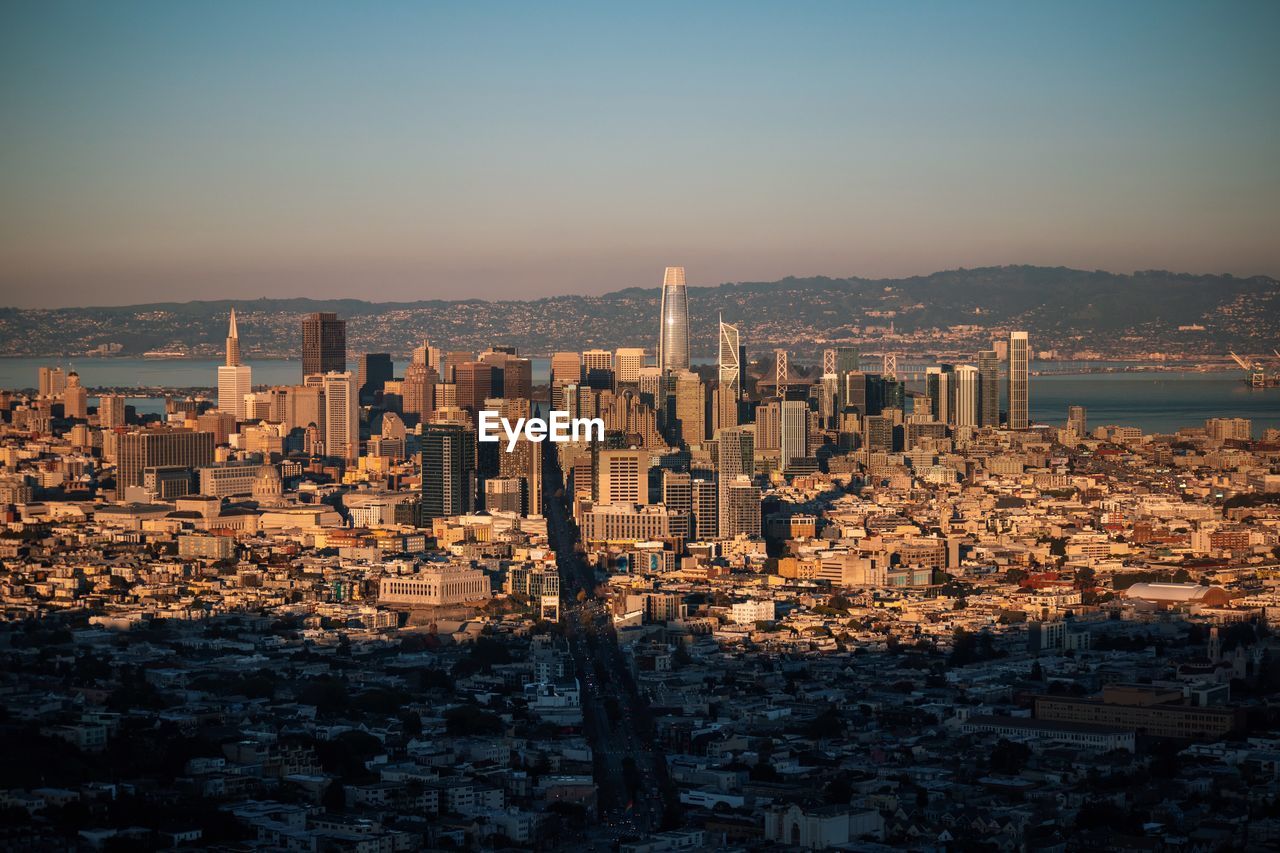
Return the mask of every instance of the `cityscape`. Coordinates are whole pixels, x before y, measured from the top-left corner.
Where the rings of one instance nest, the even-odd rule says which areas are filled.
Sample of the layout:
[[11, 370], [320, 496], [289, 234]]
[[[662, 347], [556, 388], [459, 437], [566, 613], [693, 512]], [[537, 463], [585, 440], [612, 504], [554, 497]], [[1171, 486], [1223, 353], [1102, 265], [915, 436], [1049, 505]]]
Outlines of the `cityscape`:
[[[534, 383], [531, 360], [499, 340], [480, 353], [421, 340], [406, 365], [387, 353], [349, 352], [345, 318], [324, 311], [303, 318], [295, 384], [256, 384], [234, 307], [228, 312], [222, 359], [203, 394], [166, 397], [162, 414], [141, 412], [125, 395], [89, 393], [76, 372], [41, 366], [32, 392], [0, 391], [4, 698], [6, 844], [47, 849], [205, 847], [233, 850], [563, 849], [641, 851], [704, 849], [1267, 849], [1280, 841], [1277, 644], [1267, 626], [1280, 603], [1280, 430], [1224, 415], [1166, 433], [1093, 422], [1080, 404], [1047, 425], [1030, 419], [1032, 339], [1013, 328], [961, 363], [929, 365], [913, 388], [896, 375], [896, 358], [837, 345], [805, 365], [784, 349], [761, 354], [722, 316], [715, 364], [693, 365], [684, 268], [666, 268], [651, 347], [554, 352], [547, 383]], [[604, 439], [477, 441], [480, 419], [551, 413], [603, 421]]]
[[577, 2], [13, 0], [0, 5], [0, 845], [0, 853], [514, 853], [1134, 853], [1280, 852], [1280, 239], [1280, 2], [1251, 0]]

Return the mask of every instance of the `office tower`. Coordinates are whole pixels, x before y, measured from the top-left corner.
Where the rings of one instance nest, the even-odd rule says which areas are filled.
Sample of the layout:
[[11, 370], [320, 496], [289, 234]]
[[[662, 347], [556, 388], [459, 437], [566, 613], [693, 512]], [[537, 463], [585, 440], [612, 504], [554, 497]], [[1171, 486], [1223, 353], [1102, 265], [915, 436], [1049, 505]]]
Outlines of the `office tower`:
[[457, 389], [457, 405], [473, 413], [477, 412], [484, 408], [484, 401], [500, 392], [501, 371], [491, 365], [481, 361], [468, 361], [457, 365], [454, 372]]
[[614, 362], [617, 383], [634, 385], [639, 382], [640, 372], [645, 365], [646, 351], [642, 348], [620, 348], [616, 350]]
[[678, 512], [692, 512], [692, 478], [689, 473], [670, 470], [663, 470], [662, 475], [662, 504], [670, 510]]
[[350, 371], [324, 373], [322, 386], [324, 418], [323, 435], [326, 456], [344, 459], [349, 462], [355, 462], [360, 456], [359, 427], [359, 408], [357, 404], [355, 381]]
[[979, 369], [972, 365], [960, 365], [955, 367], [952, 376], [952, 404], [950, 408], [953, 424], [960, 426], [978, 426], [980, 388]]
[[1026, 429], [1029, 425], [1029, 393], [1028, 380], [1029, 360], [1028, 337], [1026, 331], [1015, 331], [1010, 334], [1008, 346], [1009, 356], [1009, 384], [1008, 388], [1009, 406], [1009, 428], [1016, 430]]
[[118, 395], [104, 395], [99, 398], [98, 409], [98, 416], [99, 426], [104, 429], [110, 429], [126, 425], [126, 397]]
[[122, 496], [126, 487], [143, 485], [143, 469], [165, 466], [180, 466], [192, 469], [213, 464], [214, 454], [214, 435], [209, 432], [200, 432], [181, 429], [146, 429], [119, 435], [117, 455], [117, 493]]
[[475, 434], [469, 427], [458, 424], [431, 423], [422, 433], [421, 467], [422, 475], [422, 514], [425, 519], [459, 515], [474, 511], [476, 488], [475, 462], [476, 446]]
[[894, 448], [894, 420], [889, 414], [867, 415], [863, 420], [863, 436], [864, 446], [871, 451], [893, 452]]
[[926, 381], [925, 385], [926, 393], [930, 400], [932, 418], [937, 421], [945, 423], [951, 422], [950, 403], [952, 392], [950, 385], [952, 369], [951, 365], [930, 366], [926, 370]]
[[458, 366], [466, 362], [474, 360], [474, 354], [466, 351], [450, 351], [443, 354], [441, 364], [439, 368], [442, 382], [456, 382], [456, 371]]
[[66, 384], [62, 394], [64, 409], [64, 418], [85, 420], [88, 414], [87, 397], [87, 391], [81, 384], [78, 372], [72, 371], [67, 374]]
[[786, 469], [793, 460], [807, 455], [807, 433], [809, 409], [806, 402], [786, 400], [781, 403], [780, 441], [781, 455], [781, 468]]
[[323, 394], [322, 386], [317, 384], [306, 384], [297, 386], [289, 386], [284, 389], [283, 414], [283, 422], [286, 429], [291, 431], [299, 428], [304, 429], [313, 424], [319, 427], [323, 422], [322, 406]]
[[1073, 405], [1068, 407], [1068, 415], [1067, 428], [1079, 436], [1083, 436], [1087, 435], [1087, 416], [1086, 407], [1077, 405]]
[[867, 375], [859, 371], [850, 371], [841, 375], [841, 404], [842, 410], [855, 412], [860, 416], [867, 413]]
[[[717, 434], [716, 455], [717, 488], [719, 515], [719, 536], [733, 535], [726, 532], [729, 518], [723, 510], [726, 505], [725, 493], [728, 485], [741, 475], [750, 478], [754, 476], [755, 428], [750, 426], [739, 426], [720, 430]], [[759, 509], [757, 504], [756, 511], [758, 516]]]
[[579, 384], [582, 380], [582, 365], [580, 353], [575, 352], [558, 352], [553, 354], [550, 364], [551, 405], [554, 410], [565, 410], [563, 390], [566, 386]]
[[523, 482], [516, 478], [495, 478], [484, 481], [484, 504], [485, 510], [491, 513], [496, 512], [508, 512], [518, 514], [523, 514]]
[[718, 427], [723, 428], [739, 425], [739, 409], [742, 396], [742, 378], [743, 354], [738, 327], [726, 323], [721, 319], [719, 325], [718, 413]]
[[693, 478], [690, 484], [691, 508], [693, 519], [691, 526], [691, 537], [701, 541], [714, 540], [719, 534], [718, 498], [716, 482], [705, 478]]
[[304, 376], [346, 371], [346, 322], [333, 313], [320, 312], [311, 314], [303, 319], [303, 340], [302, 363]]
[[661, 297], [658, 349], [658, 366], [663, 372], [688, 370], [690, 366], [689, 350], [688, 301], [684, 267], [666, 267]]
[[727, 483], [722, 483], [719, 492], [718, 508], [719, 538], [732, 538], [743, 535], [755, 538], [761, 534], [761, 490], [747, 476], [737, 476]]
[[61, 367], [39, 367], [38, 374], [39, 396], [44, 397], [53, 397], [61, 395], [66, 385], [66, 375]]
[[759, 449], [768, 451], [781, 449], [781, 400], [770, 400], [757, 407], [756, 414], [756, 445]]
[[1000, 388], [999, 384], [1000, 368], [1000, 359], [995, 349], [979, 351], [978, 356], [979, 388], [979, 401], [978, 422], [979, 426], [998, 428], [1000, 424]]
[[360, 356], [358, 363], [357, 383], [359, 394], [359, 400], [362, 405], [372, 404], [376, 394], [382, 390], [385, 383], [393, 379], [394, 371], [391, 355], [387, 353], [365, 353]]
[[845, 346], [838, 346], [836, 349], [836, 373], [842, 376], [847, 373], [860, 371], [860, 355], [857, 347]]
[[499, 458], [499, 475], [504, 478], [513, 478], [519, 480], [522, 485], [520, 513], [525, 516], [540, 516], [542, 507], [542, 443], [532, 442], [521, 435], [512, 451], [507, 452], [505, 446], [501, 447]]
[[248, 418], [245, 398], [252, 390], [251, 368], [242, 363], [235, 310], [231, 309], [225, 348], [225, 364], [218, 367], [217, 373], [218, 395], [218, 410], [235, 416], [237, 422]]
[[416, 415], [422, 421], [428, 420], [436, 407], [436, 391], [438, 380], [437, 370], [429, 364], [429, 347], [425, 342], [422, 346], [415, 348], [401, 384], [401, 411], [407, 415]]
[[508, 399], [532, 400], [532, 359], [512, 356], [507, 359], [502, 371], [503, 396]]
[[706, 437], [705, 411], [706, 407], [705, 388], [698, 374], [687, 370], [675, 373], [675, 430], [680, 442], [691, 447], [702, 443]]
[[634, 449], [600, 450], [597, 461], [598, 502], [602, 504], [620, 503], [633, 504], [649, 504], [648, 477], [650, 455], [647, 451]]
[[614, 384], [614, 357], [612, 351], [597, 349], [583, 351], [582, 356], [582, 373], [583, 381], [590, 387], [597, 389], [611, 389]]

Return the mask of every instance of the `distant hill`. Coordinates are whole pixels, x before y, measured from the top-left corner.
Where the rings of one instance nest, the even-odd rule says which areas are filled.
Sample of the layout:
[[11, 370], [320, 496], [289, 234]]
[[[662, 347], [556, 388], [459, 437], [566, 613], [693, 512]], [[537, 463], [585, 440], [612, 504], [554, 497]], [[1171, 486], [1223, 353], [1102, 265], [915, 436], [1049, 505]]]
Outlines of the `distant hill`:
[[[1071, 351], [1120, 348], [1220, 352], [1228, 348], [1266, 352], [1280, 344], [1280, 280], [1148, 271], [1127, 275], [1062, 268], [1010, 266], [952, 270], [902, 279], [787, 278], [772, 282], [744, 282], [689, 288], [690, 316], [695, 353], [710, 355], [715, 349], [717, 316], [738, 324], [752, 352], [783, 346], [803, 354], [835, 341], [877, 343], [892, 322], [895, 349], [905, 350], [982, 339], [993, 330], [1028, 329], [1036, 347]], [[559, 296], [525, 301], [441, 300], [383, 303], [358, 300], [260, 299], [41, 310], [0, 308], [0, 356], [77, 356], [103, 344], [119, 343], [128, 356], [159, 348], [179, 348], [193, 355], [215, 355], [221, 350], [229, 308], [236, 306], [242, 343], [249, 356], [293, 356], [300, 348], [299, 317], [312, 311], [333, 311], [349, 320], [349, 350], [405, 353], [423, 338], [446, 348], [480, 350], [493, 343], [509, 343], [532, 355], [594, 347], [654, 346], [659, 288], [628, 288], [600, 296]]]

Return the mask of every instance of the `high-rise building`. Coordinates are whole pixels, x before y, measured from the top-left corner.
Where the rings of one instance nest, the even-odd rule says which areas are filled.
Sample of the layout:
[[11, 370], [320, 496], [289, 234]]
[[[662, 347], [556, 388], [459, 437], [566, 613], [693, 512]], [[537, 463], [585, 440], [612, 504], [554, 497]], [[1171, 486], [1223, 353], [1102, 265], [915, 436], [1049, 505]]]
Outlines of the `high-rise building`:
[[926, 394], [929, 398], [931, 407], [931, 413], [934, 420], [944, 423], [951, 422], [950, 402], [952, 393], [950, 385], [952, 365], [929, 366], [926, 370]]
[[40, 367], [38, 373], [38, 388], [40, 397], [55, 397], [61, 395], [66, 385], [66, 375], [61, 367]]
[[955, 367], [951, 377], [952, 400], [949, 408], [953, 424], [960, 426], [978, 426], [980, 380], [978, 368], [972, 365], [960, 365]]
[[598, 470], [598, 503], [615, 503], [648, 504], [648, 476], [650, 455], [647, 451], [634, 449], [600, 450], [597, 458]]
[[342, 372], [346, 370], [346, 321], [339, 319], [335, 313], [319, 312], [310, 315], [303, 319], [303, 340], [302, 363], [304, 376], [334, 372]]
[[720, 538], [732, 538], [742, 535], [753, 537], [759, 537], [761, 530], [761, 490], [747, 476], [738, 476], [726, 483], [722, 483], [719, 489], [718, 514]]
[[500, 385], [501, 371], [486, 362], [478, 361], [468, 361], [457, 365], [454, 372], [457, 389], [457, 405], [473, 413], [477, 412], [484, 408], [484, 401], [489, 398], [495, 396], [495, 387]]
[[359, 408], [357, 403], [355, 380], [350, 371], [336, 372], [324, 373], [322, 386], [324, 418], [324, 440], [326, 456], [343, 459], [354, 463], [360, 456], [359, 423]]
[[553, 354], [550, 364], [551, 405], [554, 410], [565, 410], [563, 389], [567, 386], [580, 384], [582, 380], [582, 365], [580, 353], [575, 352], [558, 352]]
[[245, 420], [248, 416], [245, 397], [252, 391], [251, 367], [242, 363], [235, 310], [232, 308], [230, 315], [225, 351], [225, 364], [218, 367], [217, 375], [218, 393], [218, 409], [235, 417], [237, 421]]
[[697, 373], [685, 370], [675, 374], [675, 429], [680, 441], [690, 447], [701, 444], [706, 439], [706, 400], [705, 387]]
[[428, 420], [436, 407], [436, 391], [438, 376], [436, 369], [429, 364], [430, 348], [425, 341], [421, 346], [414, 349], [410, 363], [406, 368], [405, 376], [401, 384], [401, 411], [405, 414], [418, 416], [420, 420]]
[[658, 366], [663, 372], [688, 370], [690, 366], [689, 348], [688, 301], [684, 267], [667, 267], [664, 274], [660, 311], [660, 327], [658, 343]]
[[359, 400], [362, 405], [372, 403], [376, 393], [382, 390], [385, 383], [392, 380], [394, 376], [394, 368], [391, 355], [387, 353], [364, 353], [359, 357], [357, 379], [359, 395]]
[[1083, 436], [1087, 435], [1087, 414], [1086, 407], [1077, 405], [1068, 406], [1068, 412], [1067, 427], [1078, 436]]
[[62, 394], [64, 410], [64, 416], [69, 419], [83, 420], [87, 418], [88, 410], [87, 399], [87, 390], [81, 384], [78, 373], [73, 370], [67, 374], [66, 384]]
[[690, 484], [692, 520], [691, 529], [692, 538], [703, 541], [714, 540], [719, 534], [718, 501], [717, 483], [712, 480], [694, 477]]
[[614, 365], [617, 383], [633, 385], [639, 383], [640, 371], [645, 365], [646, 351], [642, 348], [618, 348], [615, 353]]
[[774, 399], [763, 403], [757, 407], [755, 425], [757, 433], [755, 437], [756, 448], [767, 451], [781, 450], [781, 401]]
[[[739, 426], [720, 430], [716, 436], [716, 464], [719, 517], [719, 536], [734, 535], [726, 532], [726, 523], [728, 519], [724, 512], [726, 487], [740, 476], [754, 477], [755, 428], [751, 426]], [[758, 516], [759, 509], [757, 504], [756, 512]]]
[[99, 398], [98, 409], [98, 418], [99, 426], [104, 429], [110, 429], [126, 425], [126, 397], [119, 395], [103, 395]]
[[739, 425], [739, 412], [742, 396], [742, 369], [744, 360], [738, 327], [724, 322], [721, 318], [719, 325], [718, 392], [717, 398], [718, 414], [718, 427], [723, 428]]
[[1013, 331], [1009, 338], [1009, 428], [1015, 430], [1027, 429], [1029, 425], [1029, 355], [1028, 336], [1025, 331]]
[[180, 466], [193, 469], [212, 464], [214, 453], [214, 435], [210, 432], [200, 432], [181, 429], [164, 428], [140, 430], [119, 435], [117, 455], [117, 491], [122, 496], [126, 487], [143, 485], [143, 469], [162, 466]]
[[472, 512], [475, 504], [476, 484], [475, 464], [476, 454], [475, 434], [469, 427], [458, 424], [432, 423], [422, 433], [422, 515], [426, 518], [446, 517]]
[[803, 401], [784, 400], [781, 404], [780, 440], [781, 458], [781, 468], [786, 469], [793, 460], [807, 455], [808, 418], [809, 412], [808, 405]]
[[978, 422], [980, 426], [998, 428], [1000, 424], [1000, 357], [995, 349], [979, 351], [978, 356], [979, 388], [979, 403]]
[[532, 361], [528, 358], [511, 356], [507, 359], [502, 370], [503, 396], [508, 399], [532, 400]]
[[583, 380], [588, 386], [599, 390], [612, 388], [614, 384], [615, 371], [614, 366], [614, 355], [612, 351], [597, 349], [583, 351], [582, 356], [582, 374]]

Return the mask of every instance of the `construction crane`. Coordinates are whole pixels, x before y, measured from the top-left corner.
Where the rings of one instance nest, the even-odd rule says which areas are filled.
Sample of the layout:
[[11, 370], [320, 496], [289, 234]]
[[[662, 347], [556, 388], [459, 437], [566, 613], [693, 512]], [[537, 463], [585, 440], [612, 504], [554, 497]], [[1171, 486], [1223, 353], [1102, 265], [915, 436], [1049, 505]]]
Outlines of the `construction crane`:
[[1252, 363], [1248, 362], [1233, 352], [1229, 352], [1230, 356], [1246, 374], [1245, 380], [1254, 388], [1264, 388], [1267, 384], [1267, 379], [1265, 369], [1262, 364], [1256, 362]]

